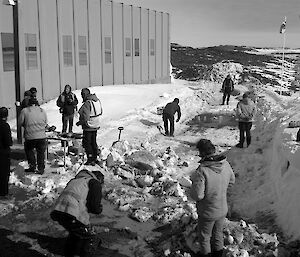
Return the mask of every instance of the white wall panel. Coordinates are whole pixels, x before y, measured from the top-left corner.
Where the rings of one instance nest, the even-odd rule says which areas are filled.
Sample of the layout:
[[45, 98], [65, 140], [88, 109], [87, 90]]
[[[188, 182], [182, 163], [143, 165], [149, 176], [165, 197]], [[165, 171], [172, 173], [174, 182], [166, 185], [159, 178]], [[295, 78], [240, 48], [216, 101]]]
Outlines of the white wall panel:
[[[37, 95], [38, 99], [43, 99], [42, 90], [41, 70], [40, 55], [39, 33], [38, 18], [38, 13], [37, 0], [27, 0], [26, 3], [22, 5], [22, 23], [24, 33], [23, 37], [25, 37], [25, 33], [34, 34], [36, 38], [37, 60], [37, 68], [28, 69], [28, 65], [25, 69], [25, 90], [29, 89], [32, 87], [37, 87]], [[20, 47], [20, 51], [25, 51], [25, 47]]]
[[[5, 71], [5, 73], [3, 67], [3, 63], [2, 42], [0, 37], [0, 106], [4, 106], [12, 108], [9, 111], [9, 116], [11, 117], [15, 116], [15, 107], [14, 103], [16, 98], [15, 97], [15, 86], [14, 71]], [[10, 6], [6, 6], [2, 4], [0, 4], [0, 32], [7, 33], [13, 33], [13, 28], [12, 7]]]
[[88, 4], [89, 10], [89, 32], [90, 30], [89, 37], [89, 48], [90, 52], [89, 56], [90, 64], [90, 74], [91, 86], [103, 85], [102, 84], [102, 50], [101, 43], [102, 39], [101, 39], [100, 6], [100, 1], [98, 0], [89, 0]]
[[[155, 27], [156, 22], [155, 20], [156, 12], [151, 10], [150, 12], [149, 10], [149, 78], [151, 79], [155, 79], [156, 77], [156, 63], [155, 61], [157, 53], [156, 52], [156, 41], [155, 37], [156, 35], [155, 30], [156, 32], [156, 25]], [[154, 41], [154, 55], [151, 54], [151, 40]]]
[[149, 10], [145, 9], [142, 9], [141, 22], [141, 57], [142, 65], [141, 63], [142, 73], [142, 81], [144, 82], [149, 80]]
[[141, 81], [141, 50], [140, 52], [141, 46], [141, 8], [135, 7], [134, 6], [132, 10], [133, 12], [133, 21], [132, 25], [133, 29], [133, 75], [133, 82], [136, 83], [140, 83]]
[[[60, 58], [61, 90], [62, 92], [65, 85], [68, 84], [74, 89], [78, 89], [77, 88], [75, 77], [75, 69], [74, 46], [74, 36], [73, 13], [73, 0], [58, 0], [58, 12], [59, 34], [59, 42]], [[72, 66], [64, 66], [63, 40], [63, 35], [72, 36]]]
[[[103, 84], [105, 85], [109, 85], [113, 84], [113, 60], [112, 41], [113, 43], [112, 36], [112, 2], [108, 0], [102, 0], [101, 3], [101, 8], [102, 30], [102, 38], [103, 60]], [[110, 44], [110, 52], [108, 51], [109, 47]], [[107, 40], [110, 39], [110, 43], [109, 40]]]
[[156, 78], [161, 78], [162, 76], [162, 13], [160, 12], [156, 12]]
[[56, 0], [49, 0], [45, 1], [38, 1], [39, 6], [40, 28], [40, 37], [41, 57], [42, 79], [43, 90], [44, 100], [49, 100], [56, 97], [60, 92], [60, 83], [59, 66], [58, 43], [57, 20], [56, 4]]
[[162, 41], [162, 47], [163, 45], [162, 52], [162, 77], [166, 77], [170, 75], [169, 72], [169, 66], [170, 68], [169, 59], [169, 39], [168, 20], [168, 15], [167, 13], [163, 13], [163, 22]]
[[[88, 26], [87, 21], [88, 23], [87, 6], [87, 1], [77, 0], [73, 0], [74, 6], [74, 12], [75, 34], [75, 65], [76, 63], [75, 72], [77, 84], [77, 89], [88, 87], [90, 86], [89, 75], [89, 65], [88, 38]], [[86, 55], [87, 61], [83, 66], [81, 62], [80, 64], [79, 47], [79, 36], [84, 37], [85, 37], [86, 54], [85, 53], [82, 55]]]
[[[124, 37], [123, 41], [124, 45], [124, 82], [125, 84], [129, 84], [133, 82], [132, 63], [132, 52], [133, 54], [132, 47], [132, 7], [130, 6], [125, 6], [124, 4], [123, 13], [123, 25]], [[128, 55], [128, 51], [126, 51], [126, 40], [127, 40], [130, 39], [130, 55]]]
[[123, 84], [124, 80], [123, 68], [124, 60], [123, 55], [124, 57], [123, 50], [123, 12], [122, 14], [123, 8], [123, 4], [117, 3], [113, 3], [113, 54], [114, 61], [113, 59], [114, 79], [114, 84]]

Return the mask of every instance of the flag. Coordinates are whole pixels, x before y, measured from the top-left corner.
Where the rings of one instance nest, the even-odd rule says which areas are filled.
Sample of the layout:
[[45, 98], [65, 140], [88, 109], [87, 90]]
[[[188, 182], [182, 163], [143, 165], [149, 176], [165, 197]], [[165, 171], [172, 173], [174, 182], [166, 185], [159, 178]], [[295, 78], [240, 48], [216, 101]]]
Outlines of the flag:
[[286, 29], [286, 16], [280, 27], [280, 29], [279, 33], [281, 34], [285, 33]]

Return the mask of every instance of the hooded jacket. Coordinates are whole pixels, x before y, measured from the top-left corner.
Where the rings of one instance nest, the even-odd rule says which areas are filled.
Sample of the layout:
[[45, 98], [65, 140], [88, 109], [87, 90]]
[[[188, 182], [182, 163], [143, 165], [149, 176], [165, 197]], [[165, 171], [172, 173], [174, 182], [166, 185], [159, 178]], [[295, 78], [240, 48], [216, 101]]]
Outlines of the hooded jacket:
[[173, 102], [168, 103], [165, 107], [163, 111], [163, 115], [165, 115], [174, 116], [177, 111], [178, 119], [177, 117], [178, 121], [181, 117], [181, 110], [179, 104], [177, 102], [173, 101]]
[[252, 122], [254, 121], [254, 117], [256, 113], [256, 107], [254, 103], [250, 98], [246, 97], [239, 101], [239, 102], [237, 105], [236, 112], [239, 122]]
[[[59, 108], [60, 106], [61, 113], [64, 115], [73, 115], [77, 106], [78, 102], [77, 98], [75, 94], [70, 91], [72, 90], [71, 86], [67, 85], [66, 84], [64, 91], [58, 98], [56, 103]], [[69, 94], [68, 92], [67, 94], [66, 91], [67, 86], [70, 90]]]
[[227, 189], [229, 185], [235, 183], [235, 176], [232, 169], [230, 165], [227, 161], [225, 156], [219, 155], [214, 155], [216, 156], [207, 157], [202, 160], [201, 161], [199, 166], [196, 170], [191, 176], [192, 184], [190, 194], [192, 198], [196, 201], [198, 216], [207, 219], [212, 220], [216, 220], [227, 215], [228, 210], [227, 199]]
[[74, 179], [70, 180], [65, 188], [57, 200], [54, 207], [54, 211], [68, 214], [74, 217], [79, 221], [85, 225], [88, 225], [90, 222], [90, 217], [89, 213], [98, 214], [102, 212], [101, 197], [102, 199], [102, 182], [98, 180], [96, 176], [90, 171], [86, 170], [81, 170]]
[[95, 94], [87, 94], [89, 95], [85, 95], [85, 97], [83, 100], [84, 102], [78, 112], [80, 116], [79, 119], [79, 125], [82, 125], [82, 129], [86, 131], [95, 131], [99, 129], [100, 128], [99, 119], [103, 112], [102, 109], [101, 103], [100, 101]]

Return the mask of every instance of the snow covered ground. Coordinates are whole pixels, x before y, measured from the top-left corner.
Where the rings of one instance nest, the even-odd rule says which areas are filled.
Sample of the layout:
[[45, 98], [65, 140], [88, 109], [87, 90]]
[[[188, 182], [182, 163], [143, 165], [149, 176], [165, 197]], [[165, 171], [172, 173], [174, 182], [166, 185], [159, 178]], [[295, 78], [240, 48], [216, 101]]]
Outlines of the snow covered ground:
[[[199, 138], [207, 138], [217, 145], [218, 151], [225, 153], [237, 176], [236, 184], [230, 193], [231, 213], [248, 220], [261, 221], [270, 227], [276, 223], [289, 239], [300, 239], [299, 201], [300, 193], [300, 176], [299, 145], [295, 141], [296, 129], [287, 128], [288, 121], [300, 119], [297, 111], [299, 95], [295, 94], [291, 97], [281, 96], [273, 92], [271, 88], [249, 88], [258, 94], [258, 113], [253, 131], [253, 142], [249, 148], [238, 149], [233, 146], [238, 142], [237, 122], [234, 117], [234, 111], [238, 98], [232, 97], [229, 106], [220, 105], [221, 101], [220, 84], [205, 81], [193, 82], [174, 80], [172, 84], [146, 85], [126, 85], [91, 88], [92, 93], [96, 93], [103, 103], [103, 125], [98, 133], [98, 143], [102, 148], [104, 153], [118, 137], [118, 126], [124, 126], [121, 139], [126, 140], [135, 148], [143, 147], [157, 153], [164, 152], [169, 145], [174, 150], [181, 161], [186, 161], [188, 166], [178, 166], [165, 162], [165, 170], [170, 172], [172, 178], [179, 180], [183, 177], [188, 178], [190, 172], [196, 167], [199, 159], [193, 145]], [[7, 237], [14, 242], [27, 242], [33, 250], [48, 256], [59, 256], [59, 253], [48, 250], [38, 240], [34, 240], [28, 233], [40, 233], [46, 236], [50, 234], [54, 238], [65, 234], [60, 227], [49, 220], [49, 208], [57, 195], [69, 179], [73, 177], [80, 167], [74, 156], [68, 159], [68, 167], [66, 171], [56, 163], [57, 151], [61, 151], [59, 144], [50, 144], [50, 160], [44, 175], [24, 175], [25, 161], [17, 165], [11, 177], [11, 182], [15, 185], [12, 190], [15, 196], [10, 202], [0, 202], [0, 224], [2, 228], [14, 232]], [[179, 97], [182, 110], [182, 119], [176, 125], [175, 139], [162, 136], [157, 129], [157, 125], [162, 125], [161, 115], [157, 115], [157, 107], [164, 106], [167, 102], [172, 101], [175, 97]], [[61, 125], [61, 117], [55, 104], [56, 99], [42, 106], [47, 112], [50, 125], [55, 125], [60, 131]], [[113, 212], [115, 221], [119, 226], [125, 228], [123, 216], [108, 205], [104, 215], [107, 219]], [[144, 255], [133, 255], [124, 245], [120, 244], [115, 248], [127, 256], [146, 256]], [[113, 180], [113, 174], [106, 171], [107, 191]], [[246, 87], [238, 85], [237, 89], [243, 92], [250, 89]], [[142, 231], [146, 226], [137, 226], [136, 231]], [[145, 234], [154, 227], [146, 227]], [[80, 91], [76, 91], [76, 96], [80, 99]], [[79, 132], [81, 128], [75, 127], [75, 132]], [[12, 128], [15, 128], [14, 121], [11, 121]]]

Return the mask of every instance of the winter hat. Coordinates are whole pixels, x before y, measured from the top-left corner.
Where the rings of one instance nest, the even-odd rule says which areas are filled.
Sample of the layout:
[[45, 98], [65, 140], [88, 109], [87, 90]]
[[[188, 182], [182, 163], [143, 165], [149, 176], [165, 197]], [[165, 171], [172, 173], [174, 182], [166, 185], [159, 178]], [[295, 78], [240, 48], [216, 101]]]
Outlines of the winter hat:
[[179, 103], [179, 99], [177, 98], [176, 98], [172, 101]]
[[214, 146], [210, 140], [206, 139], [200, 139], [196, 146], [200, 153], [204, 156], [208, 156], [214, 154], [216, 150], [215, 146]]
[[71, 93], [71, 89], [72, 89], [70, 85], [68, 84], [66, 85], [65, 86], [64, 90], [65, 92], [66, 88], [70, 88], [69, 89]]
[[33, 94], [36, 93], [37, 93], [37, 89], [35, 87], [31, 87], [29, 91]]
[[8, 109], [5, 107], [1, 107], [0, 110], [0, 117], [1, 119], [9, 117], [8, 116]]

